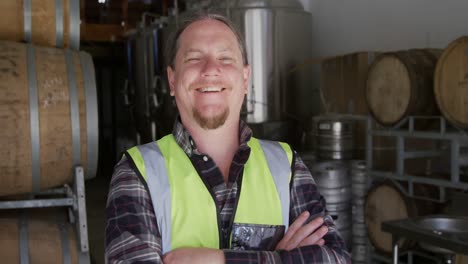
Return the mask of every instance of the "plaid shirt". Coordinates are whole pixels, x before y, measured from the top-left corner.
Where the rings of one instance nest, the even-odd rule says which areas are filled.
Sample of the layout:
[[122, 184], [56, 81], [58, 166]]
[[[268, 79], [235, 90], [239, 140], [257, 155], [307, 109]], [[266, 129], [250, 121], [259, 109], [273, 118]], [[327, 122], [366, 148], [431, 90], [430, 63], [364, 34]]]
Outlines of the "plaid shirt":
[[[108, 263], [162, 263], [161, 247], [162, 243], [152, 203], [146, 185], [132, 168], [125, 155], [116, 166], [111, 181], [106, 210], [106, 236], [105, 240], [106, 254], [105, 258]], [[337, 233], [336, 228], [331, 217], [325, 212], [325, 201], [318, 191], [310, 172], [299, 157], [296, 154], [294, 158], [293, 175], [290, 196], [290, 224], [304, 211], [308, 210], [312, 217], [323, 216], [330, 232], [324, 236], [325, 246], [314, 245], [297, 248], [290, 251], [279, 250], [275, 251], [242, 251], [223, 249], [227, 263], [351, 263], [350, 256], [341, 238]], [[230, 168], [227, 185], [225, 183], [221, 172], [212, 159], [208, 156], [198, 152], [195, 143], [180, 121], [176, 121], [173, 133], [175, 140], [192, 161], [199, 175], [204, 178], [214, 193], [221, 216], [221, 229], [228, 228], [237, 196], [237, 179], [242, 175], [244, 166], [250, 156], [250, 148], [246, 145], [253, 133], [244, 122], [240, 122], [240, 146], [234, 157]]]

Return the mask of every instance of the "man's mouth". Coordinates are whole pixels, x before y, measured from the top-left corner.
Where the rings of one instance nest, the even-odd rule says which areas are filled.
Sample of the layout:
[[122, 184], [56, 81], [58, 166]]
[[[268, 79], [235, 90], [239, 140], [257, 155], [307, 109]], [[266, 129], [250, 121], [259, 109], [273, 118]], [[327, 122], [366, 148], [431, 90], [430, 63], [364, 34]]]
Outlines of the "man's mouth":
[[225, 90], [227, 88], [221, 87], [201, 87], [196, 89], [198, 92], [207, 93], [221, 92]]

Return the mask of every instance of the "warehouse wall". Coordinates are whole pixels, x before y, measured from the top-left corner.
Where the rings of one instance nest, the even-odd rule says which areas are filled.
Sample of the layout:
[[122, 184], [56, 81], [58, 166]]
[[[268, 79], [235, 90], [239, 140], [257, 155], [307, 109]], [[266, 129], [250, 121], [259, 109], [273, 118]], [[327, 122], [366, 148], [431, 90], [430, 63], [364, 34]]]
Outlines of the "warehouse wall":
[[449, 42], [462, 35], [468, 35], [468, 1], [463, 0], [345, 0], [300, 0], [304, 6], [313, 16], [313, 29], [315, 44], [312, 48], [316, 57], [329, 56], [367, 50], [382, 51], [424, 47], [439, 48], [444, 48]]

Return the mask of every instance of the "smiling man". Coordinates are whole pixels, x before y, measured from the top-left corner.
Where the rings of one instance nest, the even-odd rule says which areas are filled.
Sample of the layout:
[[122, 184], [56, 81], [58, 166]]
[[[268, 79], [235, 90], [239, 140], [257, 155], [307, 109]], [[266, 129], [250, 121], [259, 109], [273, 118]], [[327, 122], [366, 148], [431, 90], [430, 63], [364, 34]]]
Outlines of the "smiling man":
[[326, 212], [324, 199], [319, 193], [310, 172], [288, 144], [257, 139], [252, 136], [252, 132], [240, 118], [240, 112], [247, 89], [251, 72], [247, 59], [245, 45], [239, 33], [225, 17], [212, 14], [198, 14], [186, 20], [175, 34], [167, 53], [169, 65], [167, 71], [171, 94], [175, 98], [180, 117], [176, 122], [172, 133], [157, 141], [129, 149], [115, 168], [111, 183], [106, 211], [106, 258], [109, 263], [132, 262], [161, 263], [350, 263], [350, 258], [331, 218]]

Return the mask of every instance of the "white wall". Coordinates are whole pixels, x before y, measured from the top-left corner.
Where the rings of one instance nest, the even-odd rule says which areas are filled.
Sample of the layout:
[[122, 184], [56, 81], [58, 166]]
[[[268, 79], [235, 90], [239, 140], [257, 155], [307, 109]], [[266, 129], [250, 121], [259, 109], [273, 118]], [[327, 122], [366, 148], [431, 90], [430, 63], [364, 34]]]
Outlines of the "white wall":
[[313, 19], [312, 23], [314, 42], [313, 50], [315, 56], [330, 56], [360, 51], [384, 51], [415, 48], [443, 48], [453, 40], [462, 35], [468, 35], [468, 0], [300, 0], [306, 9], [312, 13]]

